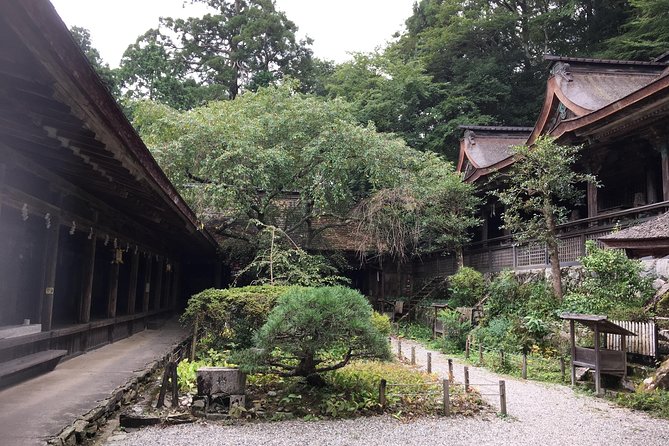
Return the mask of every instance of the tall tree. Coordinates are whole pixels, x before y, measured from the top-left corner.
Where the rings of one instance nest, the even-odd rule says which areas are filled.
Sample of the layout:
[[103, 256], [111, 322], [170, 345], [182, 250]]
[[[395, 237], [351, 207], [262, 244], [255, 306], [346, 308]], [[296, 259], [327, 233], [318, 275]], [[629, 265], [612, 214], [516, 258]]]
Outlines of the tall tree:
[[107, 88], [117, 99], [119, 96], [119, 84], [115, 70], [111, 69], [108, 64], [104, 62], [98, 50], [92, 46], [90, 31], [84, 27], [73, 26], [70, 30], [72, 36], [87, 58], [90, 63], [96, 71]]
[[669, 50], [669, 0], [629, 0], [633, 8], [630, 18], [622, 28], [622, 33], [609, 39], [606, 43], [606, 48], [602, 56], [620, 59], [643, 60], [649, 60], [659, 56]]
[[420, 59], [424, 65], [427, 74], [444, 87], [441, 94], [429, 109], [435, 123], [426, 137], [426, 148], [444, 153], [454, 160], [457, 153], [460, 124], [528, 125], [533, 123], [540, 106], [547, 74], [543, 60], [544, 53], [591, 56], [602, 47], [602, 43], [624, 21], [626, 2], [621, 0], [595, 0], [580, 3], [567, 0], [536, 1], [532, 0], [423, 0], [414, 6], [414, 13], [407, 21], [407, 30], [395, 45], [406, 60]]
[[551, 268], [553, 289], [556, 296], [561, 299], [563, 295], [559, 261], [559, 242], [557, 226], [566, 221], [568, 210], [584, 196], [578, 185], [587, 182], [597, 182], [593, 175], [578, 173], [572, 168], [577, 159], [581, 146], [565, 146], [556, 144], [551, 137], [541, 137], [531, 146], [516, 146], [514, 149], [517, 160], [509, 171], [504, 174], [504, 187], [494, 192], [504, 207], [503, 217], [504, 227], [512, 232], [521, 240], [537, 241], [546, 245], [548, 251]]

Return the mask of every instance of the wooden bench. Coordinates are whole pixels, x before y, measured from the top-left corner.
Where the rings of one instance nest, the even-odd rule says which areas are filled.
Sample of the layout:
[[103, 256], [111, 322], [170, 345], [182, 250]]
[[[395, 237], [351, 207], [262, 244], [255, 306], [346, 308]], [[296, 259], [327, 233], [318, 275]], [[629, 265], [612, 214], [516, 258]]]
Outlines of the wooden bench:
[[51, 370], [55, 367], [62, 357], [68, 354], [68, 350], [47, 350], [41, 352], [35, 353], [0, 363], [0, 383], [4, 385], [6, 380], [17, 377], [19, 373], [26, 371], [34, 372]]

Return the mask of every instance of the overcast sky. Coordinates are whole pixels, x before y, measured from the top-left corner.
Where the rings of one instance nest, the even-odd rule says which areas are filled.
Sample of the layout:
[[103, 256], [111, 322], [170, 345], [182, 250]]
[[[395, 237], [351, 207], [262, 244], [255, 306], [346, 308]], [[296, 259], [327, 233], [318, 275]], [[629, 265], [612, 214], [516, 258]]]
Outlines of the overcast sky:
[[[386, 43], [395, 32], [404, 30], [404, 22], [411, 14], [414, 0], [276, 0], [277, 8], [286, 12], [288, 18], [297, 24], [300, 38], [308, 36], [314, 39], [313, 49], [316, 57], [341, 62], [349, 58], [347, 52], [369, 52]], [[78, 26], [90, 29], [93, 46], [99, 50], [104, 60], [113, 67], [117, 66], [125, 49], [147, 30], [158, 25], [158, 18], [162, 16], [183, 17], [201, 15], [207, 10], [201, 5], [183, 5], [184, 0], [51, 0], [67, 27]]]

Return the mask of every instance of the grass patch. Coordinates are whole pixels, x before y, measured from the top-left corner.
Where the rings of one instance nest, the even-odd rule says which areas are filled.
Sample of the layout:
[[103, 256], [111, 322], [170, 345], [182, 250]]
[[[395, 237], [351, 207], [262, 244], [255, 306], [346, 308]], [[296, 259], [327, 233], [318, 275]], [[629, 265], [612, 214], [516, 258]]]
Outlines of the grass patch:
[[639, 391], [632, 393], [620, 393], [613, 399], [616, 403], [622, 406], [647, 412], [659, 418], [669, 419], [669, 391], [657, 389], [653, 391]]
[[[413, 370], [397, 362], [383, 362], [359, 361], [325, 375], [327, 385], [322, 388], [311, 387], [299, 379], [278, 378], [272, 375], [251, 375], [248, 380], [249, 387], [248, 392], [252, 405], [248, 412], [249, 417], [264, 418], [274, 420], [297, 418], [308, 420], [343, 418], [389, 413], [399, 418], [410, 418], [427, 415], [441, 415], [441, 395], [423, 395], [428, 392], [440, 393], [441, 385], [436, 376]], [[464, 394], [461, 388], [456, 387], [451, 389], [451, 413], [466, 415], [476, 414], [487, 407], [477, 393]], [[386, 407], [381, 407], [379, 403], [379, 384], [382, 378], [388, 382]], [[393, 384], [412, 384], [412, 387], [394, 387]], [[399, 392], [416, 394], [420, 395], [400, 395]]]

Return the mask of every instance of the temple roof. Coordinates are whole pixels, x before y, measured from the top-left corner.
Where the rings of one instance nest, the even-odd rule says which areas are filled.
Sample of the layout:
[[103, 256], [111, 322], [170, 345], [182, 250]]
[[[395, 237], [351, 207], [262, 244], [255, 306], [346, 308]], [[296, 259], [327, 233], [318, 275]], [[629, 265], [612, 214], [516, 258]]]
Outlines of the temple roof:
[[464, 173], [465, 180], [473, 181], [492, 170], [498, 168], [500, 163], [507, 161], [511, 162], [513, 146], [524, 144], [532, 131], [531, 127], [473, 126], [460, 126], [465, 132], [460, 145], [460, 155], [458, 165], [458, 171]]
[[606, 244], [611, 241], [649, 240], [669, 239], [669, 212], [660, 216], [640, 224], [624, 229], [602, 237], [600, 239]]

